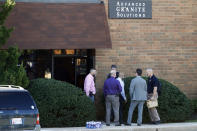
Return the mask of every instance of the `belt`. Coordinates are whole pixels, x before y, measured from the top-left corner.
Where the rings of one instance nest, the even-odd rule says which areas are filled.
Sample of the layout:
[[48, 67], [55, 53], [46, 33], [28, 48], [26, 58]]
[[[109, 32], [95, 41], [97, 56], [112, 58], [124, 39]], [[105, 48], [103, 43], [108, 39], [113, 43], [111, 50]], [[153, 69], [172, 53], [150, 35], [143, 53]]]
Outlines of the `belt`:
[[108, 95], [112, 95], [119, 96], [119, 94], [106, 94]]

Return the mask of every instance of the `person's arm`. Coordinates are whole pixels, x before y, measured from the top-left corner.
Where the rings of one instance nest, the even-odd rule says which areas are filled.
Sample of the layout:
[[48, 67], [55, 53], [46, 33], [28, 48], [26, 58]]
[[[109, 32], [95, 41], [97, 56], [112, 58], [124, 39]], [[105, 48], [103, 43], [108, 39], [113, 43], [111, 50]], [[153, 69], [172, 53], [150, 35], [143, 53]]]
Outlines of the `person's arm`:
[[144, 89], [147, 93], [147, 84], [145, 80], [145, 85]]
[[125, 94], [124, 85], [122, 88], [121, 96], [122, 95], [125, 101], [127, 101], [127, 99]]
[[125, 100], [124, 94], [125, 96], [124, 91], [124, 85], [123, 81], [119, 78], [116, 79], [119, 81], [119, 82], [122, 88], [121, 95]]
[[85, 90], [87, 96], [89, 96], [90, 91], [91, 81], [89, 77], [88, 76], [85, 80], [84, 86], [84, 90]]
[[107, 93], [106, 88], [106, 82], [104, 82], [103, 91], [104, 96], [105, 98]]
[[134, 90], [134, 85], [135, 87], [133, 79], [130, 84], [130, 89], [129, 90], [131, 99], [132, 98]]
[[122, 90], [122, 88], [119, 81], [117, 80], [116, 80], [118, 88], [119, 93], [121, 94]]
[[93, 94], [96, 94], [96, 89], [94, 79], [92, 82], [93, 86], [92, 84], [93, 88]]
[[156, 96], [157, 94], [157, 86], [155, 86], [153, 91], [153, 95]]
[[125, 94], [124, 85], [124, 81], [122, 79], [118, 79], [120, 82], [122, 89], [121, 94], [125, 101], [127, 101], [126, 95]]
[[147, 93], [148, 95], [147, 88], [147, 84], [145, 80], [144, 90], [146, 93], [146, 98], [148, 101], [148, 96]]
[[153, 87], [153, 97], [156, 98], [157, 96], [158, 83], [158, 81], [159, 80], [155, 79], [153, 85], [154, 89]]

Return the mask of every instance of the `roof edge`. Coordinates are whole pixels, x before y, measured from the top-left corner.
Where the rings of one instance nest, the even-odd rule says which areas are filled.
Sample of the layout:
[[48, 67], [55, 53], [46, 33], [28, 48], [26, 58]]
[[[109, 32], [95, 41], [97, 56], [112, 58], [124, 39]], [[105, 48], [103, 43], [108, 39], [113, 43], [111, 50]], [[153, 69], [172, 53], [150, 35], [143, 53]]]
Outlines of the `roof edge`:
[[[99, 0], [15, 0], [16, 4], [17, 2], [32, 3], [103, 3], [103, 1]], [[4, 2], [7, 0], [0, 0], [0, 2]]]

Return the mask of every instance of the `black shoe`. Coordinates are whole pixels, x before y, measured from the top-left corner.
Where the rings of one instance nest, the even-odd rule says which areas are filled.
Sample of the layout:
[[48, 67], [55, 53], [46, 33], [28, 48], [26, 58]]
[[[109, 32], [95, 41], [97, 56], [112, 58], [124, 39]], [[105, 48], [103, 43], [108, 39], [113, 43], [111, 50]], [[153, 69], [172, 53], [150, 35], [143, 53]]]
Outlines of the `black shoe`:
[[115, 126], [121, 126], [121, 124], [115, 124]]
[[121, 126], [124, 125], [124, 122], [119, 122]]
[[124, 122], [119, 122], [120, 124], [124, 124]]
[[106, 124], [106, 126], [110, 126], [110, 124]]
[[152, 124], [158, 125], [159, 123], [160, 125], [160, 121], [153, 121]]
[[160, 121], [155, 121], [156, 126], [157, 125], [161, 123]]
[[137, 124], [137, 126], [141, 126], [141, 124]]
[[125, 123], [126, 126], [131, 126], [131, 124]]

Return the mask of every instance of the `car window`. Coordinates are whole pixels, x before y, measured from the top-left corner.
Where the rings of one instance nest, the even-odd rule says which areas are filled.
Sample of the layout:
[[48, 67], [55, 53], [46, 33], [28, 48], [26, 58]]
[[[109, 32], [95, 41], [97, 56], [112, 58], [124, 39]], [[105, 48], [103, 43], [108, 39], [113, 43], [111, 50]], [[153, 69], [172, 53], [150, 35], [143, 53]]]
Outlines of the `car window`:
[[32, 98], [28, 92], [0, 92], [0, 109], [15, 109], [19, 110], [22, 109], [20, 110], [27, 109], [35, 109], [36, 107]]

